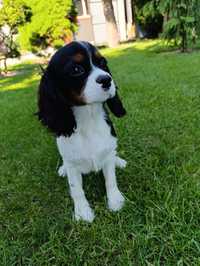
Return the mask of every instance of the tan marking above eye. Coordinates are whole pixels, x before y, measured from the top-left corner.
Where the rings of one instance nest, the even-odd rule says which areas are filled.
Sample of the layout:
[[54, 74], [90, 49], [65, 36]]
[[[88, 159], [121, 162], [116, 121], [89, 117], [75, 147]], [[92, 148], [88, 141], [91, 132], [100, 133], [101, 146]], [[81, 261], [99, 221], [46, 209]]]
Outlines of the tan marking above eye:
[[76, 61], [78, 63], [82, 61], [83, 61], [85, 56], [83, 54], [79, 53], [75, 54], [73, 57], [74, 61]]

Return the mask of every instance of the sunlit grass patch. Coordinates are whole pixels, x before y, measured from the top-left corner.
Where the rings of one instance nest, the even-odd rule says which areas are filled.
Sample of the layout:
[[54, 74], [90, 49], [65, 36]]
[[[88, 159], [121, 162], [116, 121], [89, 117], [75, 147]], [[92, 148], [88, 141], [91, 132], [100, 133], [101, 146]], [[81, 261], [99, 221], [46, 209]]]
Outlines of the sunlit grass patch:
[[[38, 74], [33, 74], [32, 76], [26, 79], [19, 83], [20, 82], [13, 83], [9, 85], [0, 84], [2, 85], [0, 85], [0, 89], [1, 91], [14, 90], [23, 89], [27, 89], [31, 86], [33, 82], [38, 81], [40, 77]], [[16, 74], [19, 75], [21, 74]]]

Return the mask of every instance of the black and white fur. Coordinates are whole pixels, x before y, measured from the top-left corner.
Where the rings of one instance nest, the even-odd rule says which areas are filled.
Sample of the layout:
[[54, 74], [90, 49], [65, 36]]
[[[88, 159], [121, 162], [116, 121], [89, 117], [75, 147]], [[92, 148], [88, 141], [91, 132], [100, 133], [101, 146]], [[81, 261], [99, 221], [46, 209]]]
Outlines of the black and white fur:
[[102, 170], [105, 178], [106, 189], [109, 209], [113, 211], [120, 210], [124, 203], [124, 198], [118, 188], [116, 179], [115, 170], [116, 166], [125, 168], [126, 162], [117, 156], [117, 140], [114, 128], [108, 115], [107, 106], [116, 117], [122, 117], [126, 112], [118, 95], [116, 86], [109, 71], [106, 60], [98, 51], [95, 47], [88, 43], [84, 42], [73, 42], [59, 49], [52, 58], [41, 80], [39, 88], [39, 97], [38, 102], [39, 110], [38, 114], [39, 120], [55, 134], [59, 152], [62, 157], [63, 163], [58, 172], [60, 176], [67, 176], [71, 195], [74, 202], [74, 214], [76, 220], [84, 220], [92, 223], [94, 218], [94, 214], [85, 196], [82, 185], [82, 175], [94, 171]]

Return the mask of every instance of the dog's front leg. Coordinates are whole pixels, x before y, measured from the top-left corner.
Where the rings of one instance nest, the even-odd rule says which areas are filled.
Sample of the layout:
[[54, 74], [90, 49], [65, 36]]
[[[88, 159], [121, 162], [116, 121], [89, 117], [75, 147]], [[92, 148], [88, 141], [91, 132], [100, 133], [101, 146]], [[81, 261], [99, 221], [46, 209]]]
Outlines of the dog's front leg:
[[105, 178], [106, 192], [107, 192], [108, 204], [109, 209], [113, 211], [117, 211], [121, 209], [123, 205], [125, 200], [123, 196], [119, 190], [117, 184], [116, 176], [115, 171], [115, 158], [111, 159], [112, 160], [107, 161], [103, 168], [103, 173]]
[[70, 169], [72, 168], [68, 169], [67, 168], [68, 184], [69, 182], [70, 191], [72, 198], [74, 202], [74, 211], [75, 219], [78, 220], [83, 220], [88, 222], [92, 222], [94, 218], [94, 214], [91, 208], [90, 207], [88, 202], [85, 196], [82, 185], [82, 177], [81, 173], [80, 173], [74, 169]]

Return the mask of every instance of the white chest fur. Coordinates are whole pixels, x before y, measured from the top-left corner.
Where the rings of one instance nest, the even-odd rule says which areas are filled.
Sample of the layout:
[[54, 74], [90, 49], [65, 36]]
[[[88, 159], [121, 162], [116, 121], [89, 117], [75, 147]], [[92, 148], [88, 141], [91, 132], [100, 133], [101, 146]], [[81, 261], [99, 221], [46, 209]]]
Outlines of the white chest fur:
[[74, 167], [82, 173], [87, 173], [91, 171], [96, 171], [101, 170], [105, 162], [111, 155], [115, 156], [117, 144], [116, 138], [112, 136], [110, 132], [111, 130], [105, 120], [105, 113], [103, 109], [102, 104], [92, 104], [86, 106], [76, 107], [75, 106], [73, 110], [77, 124], [77, 129], [70, 137], [66, 137], [62, 136], [57, 138], [57, 143], [58, 149], [63, 159], [63, 162], [66, 168]]

